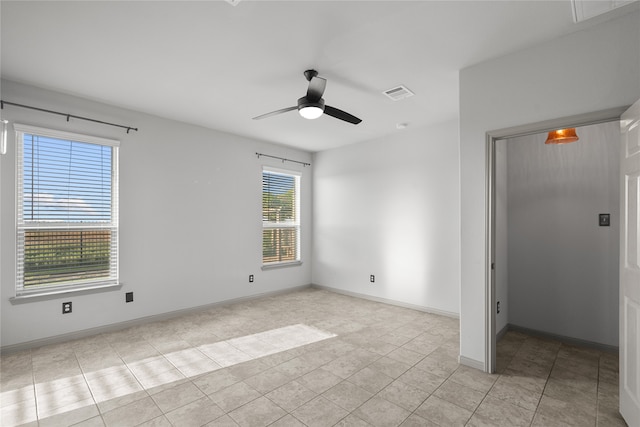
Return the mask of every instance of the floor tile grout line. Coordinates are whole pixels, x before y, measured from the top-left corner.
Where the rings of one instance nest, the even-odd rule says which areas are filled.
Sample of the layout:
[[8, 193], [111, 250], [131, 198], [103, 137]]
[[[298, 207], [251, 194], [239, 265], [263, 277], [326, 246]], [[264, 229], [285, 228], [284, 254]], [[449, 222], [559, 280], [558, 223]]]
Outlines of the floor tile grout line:
[[88, 388], [98, 412], [98, 416], [100, 416], [102, 421], [105, 426], [106, 424], [103, 417], [94, 392], [92, 388], [89, 383], [85, 370], [80, 362], [76, 349], [74, 347], [74, 354], [83, 376], [85, 382], [87, 387]]
[[[468, 424], [482, 404], [490, 394], [500, 378], [504, 374], [500, 373], [490, 388], [485, 394], [481, 401], [476, 407], [469, 419], [467, 420], [466, 424]], [[533, 415], [531, 421], [529, 422], [529, 426], [533, 425], [537, 411], [538, 406], [543, 394], [542, 392], [535, 410], [533, 411]], [[523, 343], [519, 347], [518, 351], [516, 351], [511, 359], [511, 362], [515, 356], [521, 350]], [[551, 370], [550, 370], [545, 381], [545, 388], [549, 377]], [[503, 399], [497, 398], [498, 399], [508, 403], [512, 403]], [[521, 408], [519, 405], [512, 404]], [[528, 408], [523, 408], [525, 410]], [[555, 364], [555, 357], [554, 362]]]
[[598, 423], [600, 414], [599, 408], [600, 404], [599, 392], [600, 384], [600, 369], [602, 353], [598, 357], [597, 373], [596, 388], [596, 406], [595, 410], [596, 414], [595, 419], [595, 424], [597, 427]]
[[558, 346], [558, 349], [556, 350], [554, 354], [553, 363], [552, 363], [548, 373], [545, 378], [545, 382], [537, 405], [530, 425], [532, 425], [535, 420], [538, 413], [540, 404], [545, 394], [545, 391], [549, 382], [549, 380], [551, 377], [551, 373], [552, 373], [556, 363], [561, 346]]
[[545, 381], [541, 395], [533, 417], [532, 423], [534, 422], [538, 413], [540, 405], [547, 389], [551, 375], [556, 364], [558, 358], [558, 354], [561, 348], [561, 344], [556, 351], [554, 355], [554, 357], [553, 362], [545, 379]]
[[36, 421], [39, 425], [38, 395], [36, 378], [35, 377], [35, 371], [33, 361], [33, 352], [30, 348], [29, 353], [29, 354], [31, 369], [32, 384], [33, 390], [34, 407], [36, 419]]
[[[429, 394], [420, 404], [415, 407], [417, 408], [413, 410], [409, 416], [410, 418], [410, 416], [415, 414], [416, 416], [420, 417], [420, 415], [416, 414], [417, 409], [421, 407], [430, 397], [435, 395], [435, 393], [445, 382], [449, 380], [452, 375], [458, 370], [461, 365], [458, 362], [458, 367], [451, 373], [445, 379], [438, 387], [431, 392]], [[413, 367], [429, 356], [432, 352], [423, 357], [420, 361], [413, 365]], [[421, 368], [416, 368], [419, 369]], [[451, 403], [453, 402], [448, 402]]]
[[[119, 360], [122, 364], [133, 377], [136, 382], [136, 384], [140, 386], [141, 390], [139, 391], [144, 391], [147, 397], [151, 397], [147, 390], [137, 377], [131, 370], [129, 366], [119, 353], [117, 350], [113, 349], [118, 355]], [[107, 411], [103, 411], [100, 407], [99, 403], [95, 397], [94, 393], [90, 385], [83, 368], [81, 364], [79, 363], [89, 389], [92, 394], [94, 401], [100, 415], [104, 423], [104, 415], [112, 410]], [[136, 401], [144, 399], [142, 398], [136, 400]], [[108, 343], [109, 347], [112, 346]], [[112, 398], [108, 400], [116, 399]]]

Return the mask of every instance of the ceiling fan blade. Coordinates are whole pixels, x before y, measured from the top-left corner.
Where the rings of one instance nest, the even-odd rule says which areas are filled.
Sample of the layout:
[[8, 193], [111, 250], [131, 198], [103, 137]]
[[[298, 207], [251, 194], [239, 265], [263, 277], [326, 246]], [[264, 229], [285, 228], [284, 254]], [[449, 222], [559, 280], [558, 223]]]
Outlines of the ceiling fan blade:
[[295, 110], [299, 107], [296, 106], [292, 106], [294, 107], [289, 107], [282, 109], [274, 111], [261, 115], [254, 117], [253, 120], [258, 120], [266, 118], [280, 114], [290, 111]]
[[359, 124], [362, 120], [346, 112], [336, 108], [326, 105], [325, 104], [324, 113], [335, 118], [351, 123], [355, 125]]
[[326, 79], [320, 77], [314, 76], [309, 82], [307, 94], [307, 99], [311, 102], [316, 102], [321, 99], [326, 87]]

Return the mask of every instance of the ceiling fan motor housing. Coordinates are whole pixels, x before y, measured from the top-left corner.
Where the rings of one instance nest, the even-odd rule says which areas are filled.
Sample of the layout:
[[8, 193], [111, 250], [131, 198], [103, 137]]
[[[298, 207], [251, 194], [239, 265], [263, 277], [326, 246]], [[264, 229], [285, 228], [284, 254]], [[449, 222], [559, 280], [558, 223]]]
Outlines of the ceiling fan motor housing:
[[304, 96], [298, 99], [298, 110], [309, 107], [314, 107], [322, 109], [324, 112], [324, 108], [325, 104], [323, 99], [321, 98], [317, 101], [311, 101], [305, 96]]

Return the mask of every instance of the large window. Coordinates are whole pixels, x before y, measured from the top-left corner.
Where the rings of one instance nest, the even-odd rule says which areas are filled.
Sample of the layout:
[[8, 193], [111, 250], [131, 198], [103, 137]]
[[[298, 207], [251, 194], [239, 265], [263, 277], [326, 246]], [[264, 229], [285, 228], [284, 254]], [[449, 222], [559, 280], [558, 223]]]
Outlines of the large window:
[[118, 141], [86, 136], [16, 124], [17, 138], [17, 270], [16, 295], [50, 293], [58, 290], [81, 289], [115, 285], [118, 281]]
[[264, 167], [262, 177], [262, 205], [263, 243], [263, 265], [276, 265], [280, 263], [288, 263], [300, 261], [300, 175], [290, 172]]

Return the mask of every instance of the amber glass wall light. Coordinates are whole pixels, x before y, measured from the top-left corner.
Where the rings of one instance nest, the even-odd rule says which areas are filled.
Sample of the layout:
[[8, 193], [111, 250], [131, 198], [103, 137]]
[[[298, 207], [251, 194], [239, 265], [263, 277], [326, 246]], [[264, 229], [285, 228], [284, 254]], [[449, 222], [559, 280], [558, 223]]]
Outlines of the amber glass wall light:
[[547, 141], [546, 139], [545, 144], [564, 144], [574, 142], [579, 140], [579, 137], [577, 136], [575, 128], [569, 128], [567, 129], [562, 129], [551, 131], [548, 134]]

